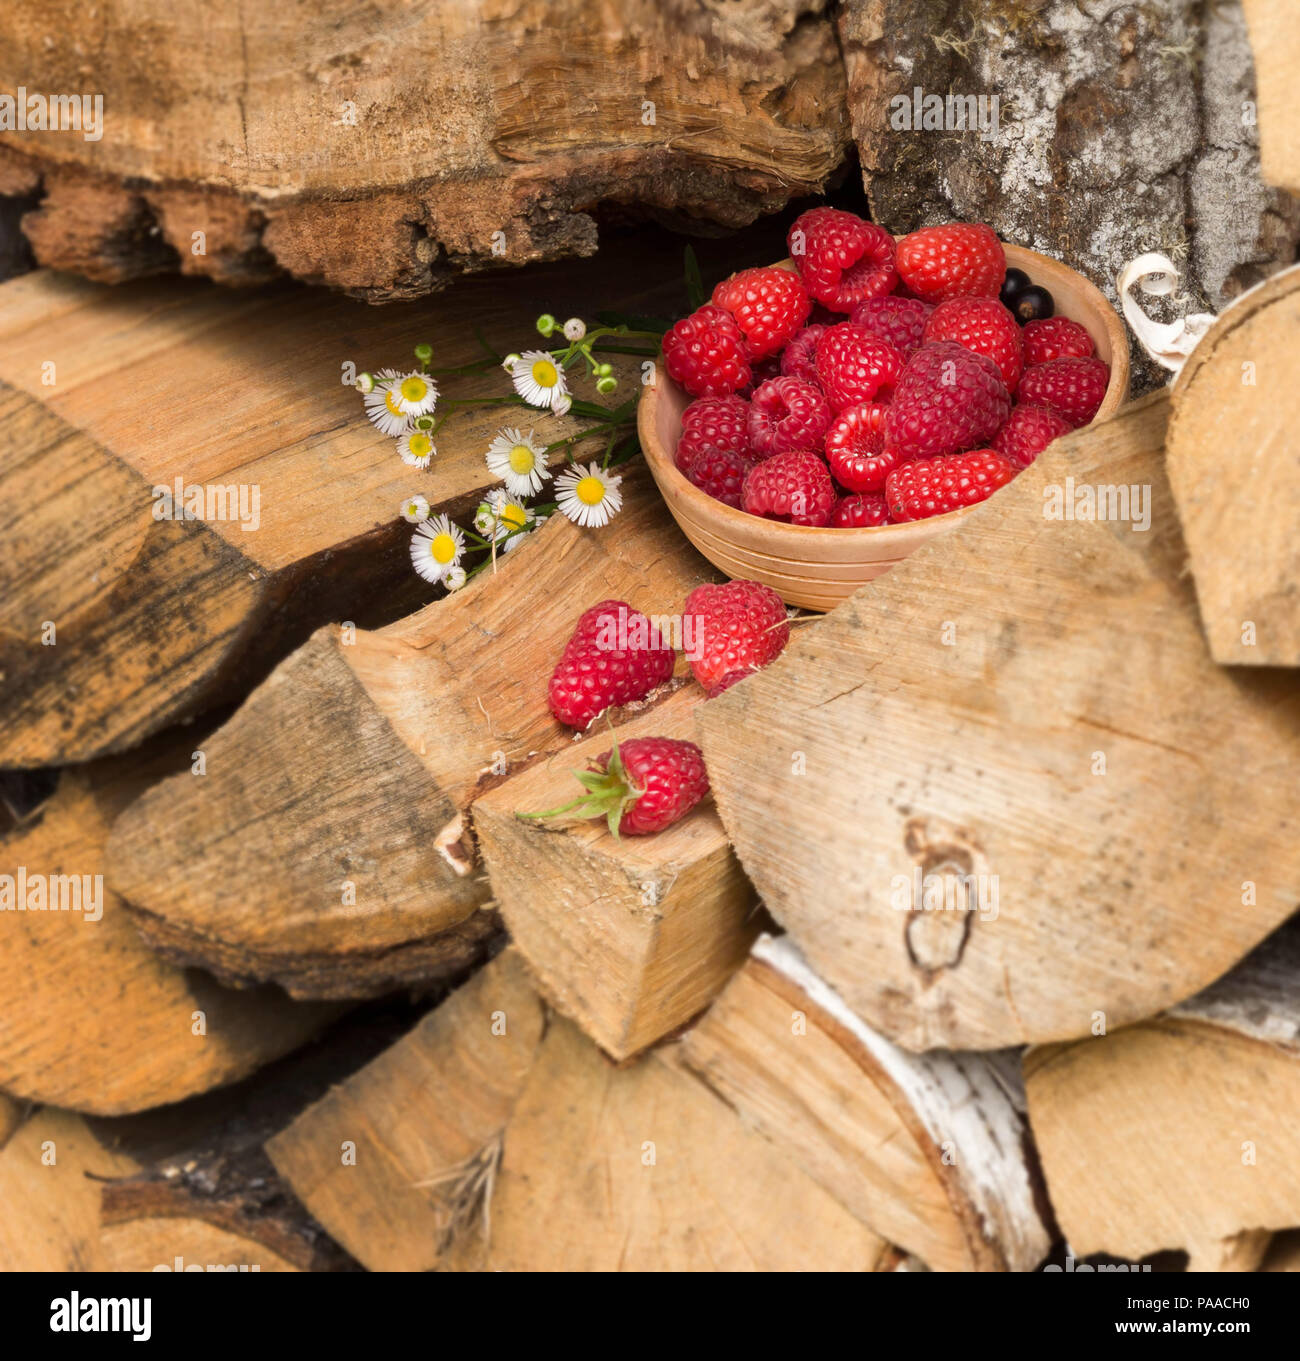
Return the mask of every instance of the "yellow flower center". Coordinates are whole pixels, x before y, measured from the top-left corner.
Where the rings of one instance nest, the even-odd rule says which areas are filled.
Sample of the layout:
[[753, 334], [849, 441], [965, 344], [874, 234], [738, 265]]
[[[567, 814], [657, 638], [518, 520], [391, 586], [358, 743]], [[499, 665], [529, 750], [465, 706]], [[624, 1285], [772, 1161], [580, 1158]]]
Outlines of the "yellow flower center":
[[527, 515], [524, 509], [516, 504], [506, 504], [502, 509], [500, 516], [501, 523], [505, 525], [509, 532], [523, 527], [527, 524]]
[[511, 449], [508, 456], [511, 469], [517, 474], [523, 474], [531, 472], [535, 468], [536, 457], [531, 448], [522, 444], [516, 444]]
[[400, 386], [401, 397], [412, 403], [422, 402], [427, 396], [428, 388], [424, 379], [417, 376], [410, 376], [403, 380]]
[[581, 479], [576, 485], [574, 491], [578, 500], [587, 506], [595, 506], [600, 504], [605, 496], [605, 486], [600, 478], [589, 475]]
[[558, 381], [558, 372], [554, 364], [546, 360], [537, 360], [532, 367], [532, 375], [535, 382], [541, 387], [547, 388], [555, 386]]
[[433, 447], [432, 442], [428, 435], [416, 432], [409, 437], [408, 447], [412, 455], [418, 458], [422, 458], [431, 453]]
[[389, 388], [385, 393], [385, 404], [388, 411], [395, 416], [402, 417], [406, 415], [396, 403], [397, 399], [393, 391]]
[[440, 533], [430, 540], [430, 556], [441, 565], [452, 562], [456, 555], [456, 544], [453, 536], [447, 533]]

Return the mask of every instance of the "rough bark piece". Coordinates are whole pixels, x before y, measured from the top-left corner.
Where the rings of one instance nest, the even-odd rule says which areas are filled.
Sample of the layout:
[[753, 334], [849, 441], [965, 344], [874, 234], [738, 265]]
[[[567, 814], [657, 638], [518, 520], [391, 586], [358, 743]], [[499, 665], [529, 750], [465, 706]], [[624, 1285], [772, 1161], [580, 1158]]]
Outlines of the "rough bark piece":
[[[533, 425], [550, 441], [583, 428], [587, 422], [492, 406], [456, 410], [438, 434], [438, 456], [427, 474], [402, 465], [393, 442], [367, 422], [358, 393], [342, 384], [346, 363], [360, 370], [413, 363], [412, 346], [425, 338], [435, 345], [435, 366], [453, 367], [484, 360], [474, 327], [504, 352], [525, 346], [540, 311], [591, 315], [593, 298], [644, 315], [673, 309], [681, 289], [680, 247], [644, 251], [627, 242], [595, 261], [515, 277], [472, 280], [434, 304], [377, 309], [303, 289], [234, 295], [172, 281], [109, 290], [41, 271], [0, 285], [0, 417], [6, 432], [0, 469], [0, 765], [25, 766], [79, 761], [129, 747], [160, 727], [246, 692], [275, 662], [326, 622], [386, 623], [428, 600], [432, 590], [410, 570], [410, 527], [397, 517], [402, 500], [417, 491], [457, 516], [469, 513], [492, 484], [483, 451], [502, 423]], [[155, 520], [153, 487], [173, 488], [178, 477], [184, 486], [244, 488], [250, 518], [256, 489], [257, 529], [245, 530], [238, 519]], [[495, 368], [440, 380], [446, 398], [508, 395], [510, 382]], [[610, 356], [634, 392], [636, 360]]]
[[[1090, 1034], [1100, 1012], [1111, 1029], [1168, 1007], [1217, 978], [1293, 911], [1300, 896], [1300, 852], [1293, 833], [1295, 764], [1300, 752], [1299, 693], [1286, 673], [1227, 674], [1207, 655], [1162, 458], [1167, 398], [1159, 395], [1055, 444], [1033, 466], [949, 532], [820, 620], [803, 626], [774, 665], [696, 713], [718, 808], [743, 864], [768, 909], [790, 932], [812, 966], [866, 1022], [906, 1048], [990, 1048]], [[1046, 519], [1065, 498], [1067, 477], [1079, 487], [1138, 487], [1129, 520]]]
[[[820, 0], [747, 0], [721, 8], [694, 0], [619, 0], [594, 14], [578, 0], [526, 0], [521, 4], [443, 0], [416, 10], [392, 0], [357, 11], [338, 0], [288, 13], [251, 9], [216, 14], [201, 0], [185, 0], [150, 18], [149, 7], [115, 0], [97, 12], [94, 81], [106, 108], [101, 140], [87, 141], [77, 132], [5, 131], [0, 144], [46, 178], [46, 200], [27, 222], [40, 261], [104, 277], [195, 265], [193, 232], [206, 231], [205, 254], [215, 278], [237, 282], [274, 262], [295, 275], [376, 299], [411, 297], [441, 286], [458, 271], [594, 252], [600, 206], [736, 227], [822, 186], [841, 161], [847, 144], [843, 74], [832, 25]], [[17, 11], [0, 19], [0, 89], [77, 90], [86, 83], [78, 14], [57, 4], [33, 27]], [[149, 26], [149, 62], [139, 61], [142, 22]]]
[[106, 1148], [91, 1132], [83, 1118], [71, 1112], [47, 1108], [24, 1122], [0, 1150], [0, 1257], [0, 1272], [79, 1272], [111, 1269], [100, 1245], [100, 1178], [128, 1175], [137, 1167], [130, 1158]]
[[1300, 318], [1300, 266], [1272, 278], [1226, 312], [1199, 343], [1175, 384], [1168, 442], [1168, 474], [1181, 519], [1203, 624], [1213, 658], [1225, 664], [1300, 666], [1300, 540], [1295, 531], [1300, 512], [1300, 462], [1292, 445], [1300, 407], [1291, 355]]
[[38, 876], [79, 876], [76, 889], [94, 895], [97, 875], [102, 917], [82, 911], [0, 910], [0, 1086], [15, 1097], [100, 1114], [115, 1114], [162, 1105], [236, 1080], [301, 1044], [336, 1012], [331, 1006], [295, 1004], [275, 989], [233, 993], [197, 971], [183, 971], [159, 959], [142, 943], [120, 898], [103, 882], [105, 847], [111, 820], [157, 777], [187, 760], [190, 747], [168, 738], [139, 753], [63, 773], [56, 793], [0, 840], [0, 873], [15, 879], [24, 871], [29, 905]]
[[273, 1164], [319, 1222], [371, 1271], [428, 1271], [441, 1264], [457, 1232], [476, 1234], [500, 1154], [501, 1138], [545, 1027], [545, 1012], [516, 951], [509, 949], [476, 974], [396, 1044], [304, 1112], [265, 1146]]
[[1135, 1260], [1158, 1250], [1185, 1249], [1190, 1270], [1254, 1270], [1267, 1248], [1268, 1233], [1300, 1223], [1300, 1144], [1293, 1117], [1300, 1095], [1300, 927], [1293, 923], [1279, 931], [1218, 983], [1157, 1018], [1097, 1038], [1029, 1050], [1024, 1062], [1030, 1117], [1053, 1205], [1076, 1258], [1098, 1251]]
[[1241, 0], [1253, 51], [1256, 71], [1261, 168], [1268, 183], [1300, 192], [1300, 134], [1294, 118], [1293, 87], [1296, 69], [1300, 68], [1300, 34], [1296, 30], [1294, 10], [1285, 0]]
[[[1184, 268], [1188, 312], [1214, 309], [1294, 258], [1300, 231], [1300, 203], [1261, 183], [1257, 128], [1245, 113], [1254, 99], [1251, 51], [1239, 5], [1156, 0], [1138, 5], [1083, 5], [1071, 0], [1013, 3], [1008, 0], [846, 0], [839, 17], [854, 135], [873, 217], [897, 233], [952, 219], [987, 221], [1006, 239], [1063, 259], [1115, 298], [1115, 277], [1129, 258], [1158, 248]], [[895, 121], [891, 100], [902, 95], [910, 106], [917, 88], [925, 95], [998, 97], [997, 135], [985, 138], [977, 130], [914, 128], [909, 107], [907, 122]], [[1135, 357], [1139, 391], [1165, 382], [1163, 372]], [[1281, 124], [1292, 122], [1287, 94]], [[1260, 109], [1267, 140], [1267, 108]]]
[[809, 968], [789, 939], [764, 936], [756, 944], [751, 959], [681, 1044], [684, 1060], [797, 1166], [870, 1227], [935, 1270], [1033, 1270], [1047, 1253], [1053, 1238], [1042, 1185], [1030, 1150], [1017, 1054], [906, 1053], [869, 1027]]
[[[708, 799], [680, 822], [654, 836], [613, 838], [603, 821], [546, 825], [520, 822], [514, 814], [561, 806], [581, 791], [571, 774], [610, 748], [611, 734], [601, 723], [595, 736], [561, 749], [476, 800], [471, 817], [493, 893], [514, 942], [527, 959], [548, 998], [612, 1056], [624, 1059], [686, 1023], [709, 1003], [745, 957], [760, 927], [754, 892], [730, 848], [719, 817]], [[704, 692], [689, 678], [680, 690], [647, 712], [616, 728], [619, 742], [647, 736], [694, 739], [693, 713]]]
[[146, 939], [172, 959], [200, 963], [232, 981], [278, 980], [295, 996], [362, 996], [454, 974], [476, 960], [499, 927], [481, 873], [461, 874], [438, 849], [437, 834], [468, 808], [480, 781], [566, 739], [547, 707], [545, 680], [582, 611], [603, 597], [623, 597], [649, 611], [675, 610], [708, 570], [673, 526], [645, 473], [638, 469], [624, 480], [625, 504], [616, 524], [603, 531], [580, 529], [558, 515], [464, 589], [386, 628], [350, 637], [322, 629], [271, 675], [206, 745], [208, 774], [200, 781], [172, 780], [139, 802], [114, 828], [111, 873]]
[[616, 1067], [567, 1020], [556, 1017], [550, 1023], [508, 1126], [492, 1197], [489, 1239], [467, 1235], [459, 1239], [456, 1266], [462, 1269], [557, 1271], [862, 1271], [895, 1267], [895, 1251], [735, 1116], [735, 1112], [670, 1055], [658, 1050], [631, 1065]]

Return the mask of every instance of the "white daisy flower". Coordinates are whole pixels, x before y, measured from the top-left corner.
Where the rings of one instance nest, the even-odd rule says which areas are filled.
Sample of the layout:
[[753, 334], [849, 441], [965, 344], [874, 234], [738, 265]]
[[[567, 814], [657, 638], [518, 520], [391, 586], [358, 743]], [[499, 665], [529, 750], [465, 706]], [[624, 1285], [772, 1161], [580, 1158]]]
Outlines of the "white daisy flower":
[[403, 462], [409, 466], [422, 469], [427, 468], [437, 451], [432, 439], [428, 433], [420, 430], [414, 430], [402, 436], [398, 441], [398, 452]]
[[534, 433], [531, 429], [525, 437], [518, 428], [504, 427], [492, 441], [485, 455], [488, 468], [496, 476], [502, 478], [508, 491], [520, 498], [535, 494], [550, 475], [547, 469], [545, 447], [534, 439]]
[[524, 541], [524, 531], [535, 525], [537, 518], [535, 512], [502, 487], [489, 493], [476, 518], [476, 526], [481, 515], [486, 527], [480, 531], [490, 542], [504, 540], [503, 552], [510, 552]]
[[602, 527], [622, 508], [622, 493], [618, 490], [622, 477], [602, 469], [594, 462], [588, 465], [576, 464], [559, 475], [555, 482], [557, 508], [572, 521], [585, 527]]
[[455, 591], [460, 589], [467, 583], [468, 575], [463, 567], [456, 565], [449, 570], [444, 579], [444, 584], [449, 591]]
[[572, 406], [572, 398], [567, 392], [556, 399], [552, 406], [552, 410], [555, 415], [562, 416], [568, 413]]
[[362, 396], [367, 417], [384, 434], [394, 438], [401, 438], [411, 427], [412, 419], [397, 403], [396, 397], [390, 390], [391, 382], [402, 377], [395, 369], [382, 369], [375, 377], [375, 382], [371, 390]]
[[430, 509], [430, 502], [423, 496], [417, 495], [406, 499], [403, 503], [400, 512], [403, 518], [410, 523], [418, 523], [429, 517]]
[[529, 405], [557, 410], [557, 403], [569, 399], [566, 378], [551, 353], [539, 350], [525, 351], [510, 368], [510, 374], [516, 391]]
[[411, 541], [410, 550], [413, 565], [417, 573], [426, 581], [433, 582], [443, 581], [451, 570], [457, 567], [464, 550], [464, 536], [459, 527], [452, 523], [446, 513], [419, 524]]
[[437, 402], [438, 392], [436, 385], [427, 375], [414, 371], [405, 374], [390, 383], [389, 387], [398, 408], [405, 414], [411, 417], [421, 416], [432, 412]]

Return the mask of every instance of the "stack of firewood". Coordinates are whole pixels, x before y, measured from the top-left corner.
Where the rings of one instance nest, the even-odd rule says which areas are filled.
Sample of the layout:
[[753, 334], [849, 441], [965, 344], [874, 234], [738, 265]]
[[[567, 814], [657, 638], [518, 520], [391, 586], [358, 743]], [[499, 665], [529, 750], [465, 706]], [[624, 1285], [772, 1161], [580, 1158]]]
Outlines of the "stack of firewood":
[[[7, 1268], [216, 1264], [275, 1269], [780, 1268], [1033, 1270], [1055, 1251], [1138, 1260], [1172, 1252], [1214, 1270], [1296, 1260], [1284, 1231], [1300, 1224], [1300, 1145], [1289, 1114], [1300, 1096], [1299, 858], [1293, 827], [1300, 641], [1291, 522], [1300, 484], [1282, 454], [1295, 401], [1281, 344], [1300, 314], [1300, 271], [1289, 271], [1224, 315], [1173, 387], [1059, 443], [980, 511], [826, 617], [802, 621], [782, 658], [712, 701], [684, 677], [614, 719], [621, 733], [699, 736], [715, 797], [657, 837], [614, 839], [600, 823], [537, 827], [514, 814], [565, 802], [570, 774], [609, 737], [572, 737], [551, 718], [542, 681], [582, 609], [608, 596], [666, 612], [712, 572], [681, 539], [645, 475], [631, 473], [617, 532], [587, 532], [558, 517], [464, 590], [386, 621], [363, 615], [365, 588], [395, 580], [401, 544], [359, 527], [398, 487], [340, 396], [297, 406], [292, 386], [326, 393], [323, 321], [408, 340], [411, 318], [324, 299], [191, 299], [180, 323], [150, 291], [112, 296], [37, 274], [4, 285], [7, 400], [4, 764], [74, 763], [52, 777], [7, 775], [3, 873], [28, 910], [0, 912], [0, 1130], [0, 1260]], [[263, 528], [149, 519], [152, 436], [132, 408], [197, 367], [241, 409], [197, 447], [208, 469], [255, 469], [266, 491]], [[35, 356], [110, 319], [140, 358], [136, 391], [83, 344], [48, 397], [31, 380]], [[457, 509], [481, 495], [483, 433], [471, 419], [444, 447], [438, 485]], [[1128, 487], [1130, 519], [1047, 518], [1042, 507], [1068, 477], [1075, 487]], [[33, 887], [63, 876], [81, 892], [73, 911], [38, 910]], [[265, 348], [227, 350], [219, 337], [267, 307]], [[79, 533], [54, 551], [50, 498]], [[346, 460], [356, 503], [338, 497], [328, 467]], [[217, 709], [295, 643], [236, 709]], [[536, 307], [501, 289], [503, 319]]]
[[[592, 298], [662, 316], [679, 306], [680, 248], [653, 231], [574, 265], [464, 281], [419, 307], [382, 307], [281, 284], [256, 294], [139, 277], [179, 267], [223, 282], [257, 282], [278, 270], [371, 299], [409, 298], [445, 283], [453, 268], [514, 265], [595, 248], [594, 203], [643, 204], [732, 226], [823, 185], [843, 157], [851, 128], [877, 191], [923, 216], [951, 176], [885, 155], [869, 117], [903, 77], [876, 67], [911, 5], [848, 3], [830, 17], [749, 5], [752, 24], [697, 17], [692, 57], [645, 66], [670, 45], [654, 6], [629, 4], [629, 32], [593, 33], [583, 6], [548, 26], [546, 6], [524, 6], [536, 87], [578, 60], [613, 134], [573, 126], [523, 95], [508, 26], [438, 35], [468, 76], [494, 92], [498, 124], [483, 155], [409, 166], [398, 90], [434, 116], [447, 147], [478, 146], [468, 125], [490, 102], [319, 53], [322, 72], [283, 87], [214, 63], [168, 147], [176, 163], [143, 165], [112, 142], [51, 160], [0, 142], [0, 193], [39, 201], [22, 230], [41, 259], [114, 288], [42, 270], [0, 284], [0, 1270], [1030, 1270], [1097, 1256], [1213, 1270], [1300, 1270], [1300, 469], [1290, 451], [1300, 267], [1231, 306], [1201, 342], [1171, 390], [1054, 444], [1014, 484], [826, 617], [803, 619], [770, 667], [706, 701], [685, 667], [649, 699], [610, 715], [620, 734], [691, 737], [703, 747], [714, 791], [688, 817], [656, 836], [615, 840], [600, 823], [537, 825], [514, 816], [570, 797], [570, 771], [610, 744], [606, 730], [575, 737], [554, 720], [544, 681], [579, 615], [597, 600], [674, 612], [710, 579], [641, 470], [627, 472], [618, 522], [602, 533], [556, 516], [464, 589], [428, 603], [396, 514], [411, 473], [360, 418], [348, 375], [434, 335], [440, 363], [487, 393], [476, 331], [521, 338], [541, 311], [588, 314]], [[464, 517], [494, 483], [482, 454], [501, 412], [464, 410], [440, 438], [431, 508]], [[1269, 0], [1247, 6], [1259, 32], [1280, 36], [1260, 64], [1273, 184], [1296, 188], [1300, 153], [1284, 133], [1286, 32]], [[157, 486], [257, 486], [254, 515], [223, 519], [156, 518]], [[242, 79], [267, 145], [212, 123], [229, 81]], [[728, 246], [728, 268], [774, 259], [779, 230]], [[1263, 192], [1251, 209], [1282, 241], [1290, 220]], [[387, 110], [364, 139], [346, 106]], [[305, 112], [326, 84], [330, 132]], [[1134, 86], [1135, 119], [1165, 90]]]

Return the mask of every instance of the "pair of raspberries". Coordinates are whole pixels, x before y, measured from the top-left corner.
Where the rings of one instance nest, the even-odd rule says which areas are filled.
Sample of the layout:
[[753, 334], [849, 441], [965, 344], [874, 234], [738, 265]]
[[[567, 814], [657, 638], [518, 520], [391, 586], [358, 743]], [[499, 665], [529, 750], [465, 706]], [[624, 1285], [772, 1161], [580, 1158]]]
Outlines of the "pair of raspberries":
[[[622, 600], [605, 600], [582, 614], [550, 679], [548, 697], [552, 713], [564, 725], [585, 730], [605, 709], [641, 700], [672, 677], [677, 656], [670, 641], [658, 635], [649, 618]], [[598, 756], [587, 770], [574, 772], [585, 792], [571, 803], [547, 812], [518, 814], [522, 818], [604, 817], [614, 835], [642, 835], [660, 831], [680, 819], [708, 793], [709, 783], [700, 749], [692, 742], [660, 736], [630, 738]], [[771, 587], [753, 581], [737, 580], [720, 585], [702, 584], [687, 597], [679, 624], [694, 675], [711, 698], [774, 660], [787, 645], [790, 629], [783, 600]]]
[[696, 399], [685, 409], [675, 463], [691, 482], [726, 504], [771, 519], [809, 526], [860, 527], [926, 518], [981, 501], [1023, 469], [1056, 437], [1093, 419], [1109, 384], [1109, 371], [1084, 326], [1057, 316], [1021, 324], [999, 298], [1007, 272], [1003, 245], [987, 225], [962, 223], [926, 228], [900, 239], [849, 212], [823, 206], [798, 217], [787, 239], [796, 270], [774, 267], [746, 269], [719, 284], [708, 303], [670, 328], [663, 345], [667, 373]]

